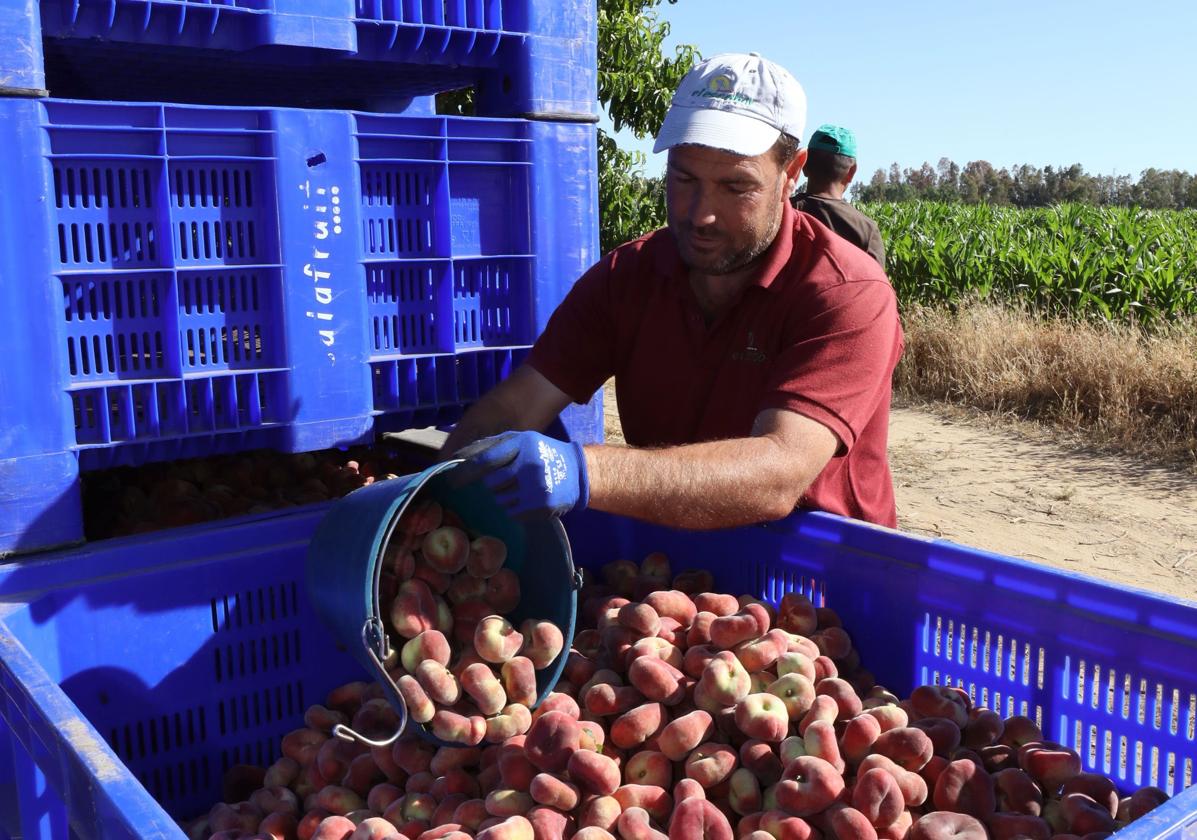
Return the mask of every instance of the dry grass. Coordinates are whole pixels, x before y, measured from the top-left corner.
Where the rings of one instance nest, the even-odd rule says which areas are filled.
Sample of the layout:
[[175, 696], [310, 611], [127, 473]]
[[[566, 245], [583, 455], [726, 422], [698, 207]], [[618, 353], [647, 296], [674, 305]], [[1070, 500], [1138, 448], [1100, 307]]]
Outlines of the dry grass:
[[1045, 320], [1020, 311], [983, 304], [972, 304], [955, 310], [915, 307], [902, 313], [908, 348], [895, 375], [895, 393], [907, 399], [931, 399], [1036, 421], [1071, 439], [1105, 449], [1116, 449], [1197, 467], [1197, 322], [1181, 323], [1151, 335], [1129, 326]]

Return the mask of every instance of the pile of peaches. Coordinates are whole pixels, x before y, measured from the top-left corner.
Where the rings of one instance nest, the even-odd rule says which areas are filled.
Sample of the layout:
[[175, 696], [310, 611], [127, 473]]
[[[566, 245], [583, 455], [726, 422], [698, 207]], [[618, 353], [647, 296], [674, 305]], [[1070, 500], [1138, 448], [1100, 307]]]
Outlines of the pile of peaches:
[[357, 447], [293, 454], [287, 454], [266, 450], [109, 469], [83, 473], [84, 528], [87, 540], [98, 540], [284, 509], [336, 499], [377, 480], [418, 472], [427, 465], [406, 455], [380, 448]]
[[[391, 746], [369, 746], [332, 736], [337, 722], [377, 735], [392, 731], [399, 720], [378, 686], [358, 681], [336, 689], [282, 740], [282, 756], [269, 768], [238, 766], [226, 774], [225, 799], [186, 828], [194, 838], [277, 840], [733, 840], [878, 840], [1101, 840], [1168, 799], [1161, 789], [1147, 786], [1125, 796], [1103, 775], [1085, 772], [1078, 752], [1047, 739], [1036, 721], [979, 707], [959, 688], [924, 684], [902, 699], [874, 683], [835, 612], [790, 592], [774, 607], [755, 598], [716, 593], [709, 572], [687, 571], [674, 576], [663, 554], [609, 564], [583, 589], [578, 632], [566, 652], [559, 628], [533, 619], [515, 627], [505, 618], [519, 603], [518, 578], [504, 568], [502, 542], [468, 532], [452, 513], [426, 503], [412, 511], [388, 553], [384, 579], [397, 651], [388, 668], [415, 721], [452, 746], [437, 745], [413, 730]], [[537, 706], [535, 674], [565, 652], [564, 676]]]

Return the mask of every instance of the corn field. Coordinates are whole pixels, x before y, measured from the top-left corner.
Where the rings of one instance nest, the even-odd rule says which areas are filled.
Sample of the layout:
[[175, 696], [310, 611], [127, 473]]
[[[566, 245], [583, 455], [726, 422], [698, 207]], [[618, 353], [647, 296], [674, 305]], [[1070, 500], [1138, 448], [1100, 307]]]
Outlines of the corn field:
[[1197, 315], [1197, 212], [1069, 205], [1027, 209], [974, 205], [914, 202], [910, 203], [861, 203], [858, 208], [878, 222], [887, 249], [887, 272], [903, 303], [950, 304], [972, 297], [1021, 306], [1042, 314], [1154, 324]]

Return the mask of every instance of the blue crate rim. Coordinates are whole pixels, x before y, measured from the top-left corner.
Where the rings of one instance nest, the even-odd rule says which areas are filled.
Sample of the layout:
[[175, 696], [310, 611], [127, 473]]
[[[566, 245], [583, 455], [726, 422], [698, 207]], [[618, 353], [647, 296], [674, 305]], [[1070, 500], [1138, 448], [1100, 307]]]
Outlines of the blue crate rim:
[[[47, 97], [38, 99], [44, 115], [47, 105], [66, 105], [100, 109], [116, 108], [133, 110], [142, 109], [160, 111], [175, 109], [191, 111], [271, 112], [275, 111], [309, 113], [316, 109], [291, 106], [261, 105], [217, 105], [171, 101], [123, 101]], [[333, 109], [339, 112], [363, 117], [422, 122], [444, 121], [448, 124], [499, 124], [528, 125], [537, 121], [519, 117], [501, 116], [474, 116], [427, 114], [412, 114], [356, 109]], [[237, 136], [247, 133], [266, 135], [278, 134], [274, 129], [209, 128], [190, 126], [118, 126], [74, 122], [57, 123], [44, 120], [43, 127], [92, 130], [108, 130], [123, 133], [133, 131], [148, 132], [181, 132], [205, 135], [226, 134]], [[491, 142], [525, 143], [530, 141], [520, 137], [497, 137], [409, 135], [374, 135], [367, 133], [362, 136], [378, 136], [390, 138], [427, 140], [477, 140]], [[160, 155], [147, 155], [156, 158]]]
[[[1009, 555], [962, 544], [943, 537], [930, 537], [848, 518], [821, 511], [803, 509], [800, 521], [810, 523], [824, 523], [841, 530], [847, 522], [856, 530], [873, 531], [956, 552], [964, 549], [991, 562], [1005, 564], [1031, 575], [1067, 579], [1116, 598], [1126, 594], [1149, 598], [1163, 605], [1197, 612], [1197, 598], [1187, 599], [1161, 593], [1131, 584], [1120, 584], [1072, 570], [1038, 563], [1013, 555]], [[753, 527], [784, 533], [790, 530], [785, 524], [787, 520], [774, 523], [762, 523]], [[855, 549], [878, 557], [885, 556], [855, 544]], [[807, 534], [824, 542], [836, 542], [828, 538], [821, 538], [816, 534]]]

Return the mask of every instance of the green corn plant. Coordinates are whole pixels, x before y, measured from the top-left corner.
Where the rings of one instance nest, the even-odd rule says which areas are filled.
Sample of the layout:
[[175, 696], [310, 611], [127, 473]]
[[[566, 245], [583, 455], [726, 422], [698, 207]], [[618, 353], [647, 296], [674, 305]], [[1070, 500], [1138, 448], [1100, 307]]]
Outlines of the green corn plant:
[[877, 221], [886, 244], [888, 274], [902, 303], [955, 305], [967, 297], [1014, 305], [1054, 317], [1109, 319], [1148, 325], [1197, 316], [1197, 210], [1163, 211], [1070, 204], [1031, 209], [927, 202], [866, 203], [859, 208]]

